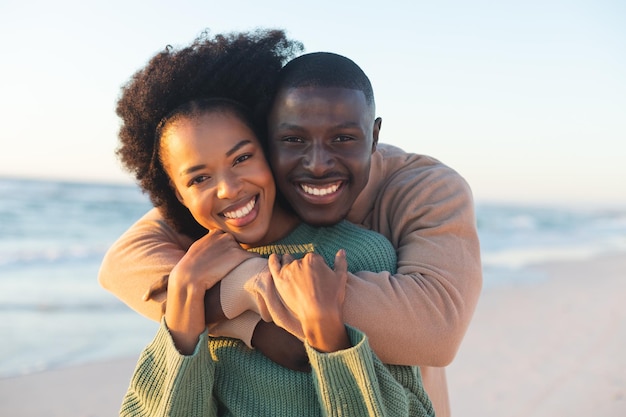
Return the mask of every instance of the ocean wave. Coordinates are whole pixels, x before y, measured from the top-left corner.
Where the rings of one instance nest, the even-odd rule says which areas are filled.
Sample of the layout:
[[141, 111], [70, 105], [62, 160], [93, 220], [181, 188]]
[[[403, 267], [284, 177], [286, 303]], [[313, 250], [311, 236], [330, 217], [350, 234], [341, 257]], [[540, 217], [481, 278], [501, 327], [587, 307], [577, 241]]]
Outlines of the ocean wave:
[[22, 313], [27, 312], [43, 313], [47, 314], [62, 313], [92, 313], [97, 314], [109, 311], [123, 312], [128, 311], [128, 307], [120, 302], [108, 302], [76, 303], [66, 300], [62, 300], [58, 302], [9, 302], [4, 300], [0, 305], [0, 313], [18, 312]]
[[91, 261], [101, 261], [109, 246], [101, 243], [100, 245], [88, 246], [78, 245], [66, 247], [45, 247], [34, 248], [30, 247], [16, 248], [9, 248], [0, 246], [0, 268], [16, 268], [38, 266], [52, 265]]
[[118, 203], [122, 204], [137, 203], [144, 203], [148, 200], [146, 196], [136, 185], [95, 183], [84, 183], [64, 181], [54, 181], [13, 178], [0, 178], [0, 199], [5, 200], [39, 202], [65, 202], [63, 201], [97, 203]]
[[487, 267], [500, 267], [517, 268], [536, 263], [551, 261], [585, 259], [601, 253], [626, 251], [626, 210], [577, 210], [573, 209], [493, 205], [477, 206], [478, 228], [481, 245], [483, 265]]

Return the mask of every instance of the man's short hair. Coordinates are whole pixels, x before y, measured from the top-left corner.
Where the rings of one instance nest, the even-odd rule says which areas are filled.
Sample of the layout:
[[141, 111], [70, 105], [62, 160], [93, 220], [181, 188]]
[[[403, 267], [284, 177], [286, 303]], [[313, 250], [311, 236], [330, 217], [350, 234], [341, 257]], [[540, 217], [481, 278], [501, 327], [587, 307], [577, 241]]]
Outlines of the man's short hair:
[[341, 55], [327, 52], [317, 52], [302, 55], [288, 62], [281, 71], [278, 82], [278, 89], [309, 87], [334, 87], [363, 91], [368, 105], [374, 105], [374, 93], [369, 79], [360, 67], [353, 61]]

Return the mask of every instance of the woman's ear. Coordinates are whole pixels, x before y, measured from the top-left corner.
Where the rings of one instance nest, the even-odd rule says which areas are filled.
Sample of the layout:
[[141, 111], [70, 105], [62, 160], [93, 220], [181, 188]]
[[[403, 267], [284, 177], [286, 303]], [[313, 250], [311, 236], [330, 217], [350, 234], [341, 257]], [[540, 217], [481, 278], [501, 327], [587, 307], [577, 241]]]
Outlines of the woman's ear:
[[179, 202], [185, 206], [186, 206], [184, 200], [182, 196], [179, 192], [175, 185], [170, 181], [170, 186], [174, 192]]

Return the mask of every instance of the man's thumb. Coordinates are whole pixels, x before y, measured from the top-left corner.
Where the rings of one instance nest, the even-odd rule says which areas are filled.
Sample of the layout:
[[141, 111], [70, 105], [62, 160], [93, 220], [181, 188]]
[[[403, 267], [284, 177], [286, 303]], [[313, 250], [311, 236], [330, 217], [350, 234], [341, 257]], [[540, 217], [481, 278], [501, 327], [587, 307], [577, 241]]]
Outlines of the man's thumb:
[[337, 272], [347, 272], [347, 262], [345, 249], [340, 249], [336, 254], [334, 264], [334, 271]]

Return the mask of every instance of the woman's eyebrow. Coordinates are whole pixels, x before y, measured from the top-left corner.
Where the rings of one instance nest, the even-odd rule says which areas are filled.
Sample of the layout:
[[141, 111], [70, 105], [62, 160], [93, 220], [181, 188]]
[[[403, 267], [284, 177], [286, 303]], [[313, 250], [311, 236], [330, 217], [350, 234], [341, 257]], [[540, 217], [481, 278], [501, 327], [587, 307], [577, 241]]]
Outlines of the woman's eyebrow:
[[245, 139], [243, 140], [242, 140], [235, 145], [228, 151], [226, 152], [226, 156], [230, 156], [238, 150], [244, 146], [253, 142], [249, 141], [251, 140]]

